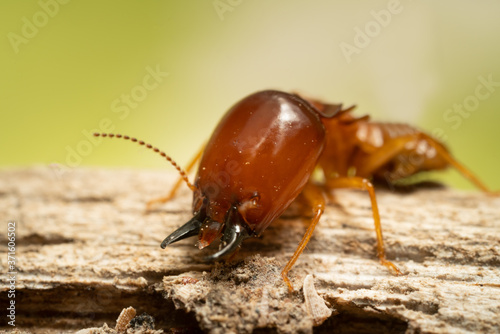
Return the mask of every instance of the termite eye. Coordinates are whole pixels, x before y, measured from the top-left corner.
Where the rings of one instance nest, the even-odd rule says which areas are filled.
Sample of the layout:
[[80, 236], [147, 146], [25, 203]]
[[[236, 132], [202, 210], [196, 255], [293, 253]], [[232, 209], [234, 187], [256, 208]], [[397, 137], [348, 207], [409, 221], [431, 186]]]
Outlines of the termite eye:
[[260, 200], [260, 194], [258, 192], [254, 192], [251, 197], [250, 200], [253, 206], [257, 206], [257, 205]]

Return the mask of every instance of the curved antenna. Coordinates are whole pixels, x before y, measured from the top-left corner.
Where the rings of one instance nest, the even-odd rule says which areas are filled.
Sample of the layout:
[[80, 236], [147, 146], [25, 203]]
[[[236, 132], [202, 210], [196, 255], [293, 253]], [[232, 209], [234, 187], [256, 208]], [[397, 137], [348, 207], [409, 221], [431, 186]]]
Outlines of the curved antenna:
[[175, 167], [180, 174], [182, 178], [186, 183], [189, 188], [193, 191], [197, 189], [189, 180], [185, 171], [169, 156], [158, 148], [154, 147], [150, 144], [144, 142], [144, 141], [125, 135], [109, 133], [94, 133], [93, 135], [96, 137], [105, 137], [114, 138], [112, 137], [120, 138], [134, 142], [136, 142], [140, 145], [152, 150], [160, 155], [166, 159], [170, 163]]

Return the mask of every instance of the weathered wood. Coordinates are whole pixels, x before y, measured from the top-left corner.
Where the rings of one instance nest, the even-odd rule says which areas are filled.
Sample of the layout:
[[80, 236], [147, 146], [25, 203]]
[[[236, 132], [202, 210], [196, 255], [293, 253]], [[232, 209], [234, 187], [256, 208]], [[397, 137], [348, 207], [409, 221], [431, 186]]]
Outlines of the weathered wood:
[[[404, 272], [405, 276], [394, 276], [379, 264], [375, 256], [375, 237], [368, 196], [360, 192], [345, 190], [335, 192], [335, 202], [330, 204], [306, 250], [289, 274], [296, 291], [290, 295], [279, 274], [301, 238], [307, 222], [290, 211], [267, 230], [262, 237], [248, 240], [230, 265], [204, 263], [193, 239], [184, 240], [164, 250], [158, 246], [165, 236], [190, 218], [191, 194], [184, 189], [178, 198], [150, 213], [144, 213], [145, 201], [165, 194], [175, 178], [174, 173], [128, 170], [75, 169], [60, 178], [48, 167], [0, 171], [0, 213], [2, 222], [16, 221], [17, 280], [16, 285], [16, 326], [31, 331], [68, 331], [106, 324], [112, 329], [122, 309], [131, 306], [140, 314], [146, 312], [155, 318], [157, 329], [179, 328], [217, 333], [279, 332], [283, 333], [312, 332], [313, 322], [301, 289], [306, 274], [313, 274], [316, 290], [334, 312], [315, 332], [426, 332], [431, 333], [500, 332], [500, 199], [473, 192], [462, 192], [446, 189], [420, 189], [408, 195], [381, 189], [377, 191], [388, 257]], [[0, 238], [2, 283], [7, 281], [6, 231], [5, 227]], [[2, 284], [1, 305], [8, 303], [6, 285]], [[2, 313], [0, 326], [9, 328]]]

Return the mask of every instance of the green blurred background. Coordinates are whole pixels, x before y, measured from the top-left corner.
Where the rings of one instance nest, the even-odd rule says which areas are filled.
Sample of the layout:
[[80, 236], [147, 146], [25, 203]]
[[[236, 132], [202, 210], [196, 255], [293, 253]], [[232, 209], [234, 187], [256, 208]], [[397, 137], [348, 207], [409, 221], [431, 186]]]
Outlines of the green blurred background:
[[[137, 1], [55, 0], [25, 1], [3, 0], [0, 5], [0, 34], [2, 38], [0, 61], [0, 167], [56, 163], [66, 171], [74, 167], [96, 165], [129, 168], [172, 168], [156, 156], [134, 145], [116, 141], [90, 142], [83, 132], [98, 130], [100, 126], [111, 127], [114, 132], [132, 135], [159, 146], [183, 165], [208, 137], [222, 114], [236, 101], [254, 91], [271, 88], [289, 91], [293, 90], [330, 101], [358, 105], [357, 115], [369, 113], [374, 119], [410, 123], [441, 137], [458, 159], [466, 164], [491, 188], [500, 189], [500, 157], [500, 86], [480, 87], [481, 99], [476, 98], [480, 77], [500, 83], [500, 2], [495, 0], [475, 2], [461, 0], [429, 1], [331, 1], [261, 0]], [[470, 184], [455, 171], [432, 175], [460, 188], [471, 188]], [[469, 111], [461, 115], [449, 109], [468, 102]], [[342, 50], [348, 44], [355, 48], [356, 36], [359, 48], [347, 58]], [[356, 35], [368, 28], [369, 41]], [[155, 80], [149, 75], [153, 71], [161, 72]]]

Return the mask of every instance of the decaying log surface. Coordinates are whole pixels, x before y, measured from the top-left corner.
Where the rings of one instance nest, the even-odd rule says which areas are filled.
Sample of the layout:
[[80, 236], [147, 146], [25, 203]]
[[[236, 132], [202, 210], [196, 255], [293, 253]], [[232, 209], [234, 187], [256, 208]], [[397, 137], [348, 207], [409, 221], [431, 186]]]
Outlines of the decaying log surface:
[[[188, 190], [183, 190], [178, 198], [149, 213], [144, 212], [146, 200], [164, 195], [176, 177], [174, 173], [154, 171], [79, 169], [69, 171], [59, 178], [49, 167], [0, 171], [0, 213], [2, 222], [16, 221], [16, 328], [34, 332], [74, 331], [89, 327], [102, 327], [97, 332], [114, 332], [115, 322], [122, 309], [132, 305], [139, 315], [145, 312], [155, 318], [157, 330], [220, 333], [295, 333], [300, 332], [349, 333], [360, 332], [431, 333], [500, 332], [500, 199], [473, 192], [461, 192], [444, 188], [420, 189], [407, 195], [383, 189], [377, 191], [388, 257], [404, 272], [405, 276], [395, 276], [379, 264], [375, 256], [375, 236], [368, 196], [362, 192], [345, 190], [335, 192], [335, 202], [330, 203], [306, 250], [289, 274], [296, 291], [290, 294], [280, 277], [280, 272], [304, 233], [307, 220], [296, 216], [292, 210], [269, 228], [262, 237], [248, 240], [230, 264], [211, 264], [202, 262], [203, 253], [194, 246], [196, 239], [186, 239], [162, 251], [159, 245], [164, 237], [190, 218], [191, 196]], [[313, 321], [321, 323], [306, 306], [302, 285], [308, 274], [313, 275], [319, 301], [333, 311], [323, 324], [313, 328]], [[0, 236], [2, 290], [0, 305], [7, 305], [7, 243], [5, 226]], [[3, 307], [0, 326], [10, 329]], [[306, 291], [313, 299], [315, 291]]]

